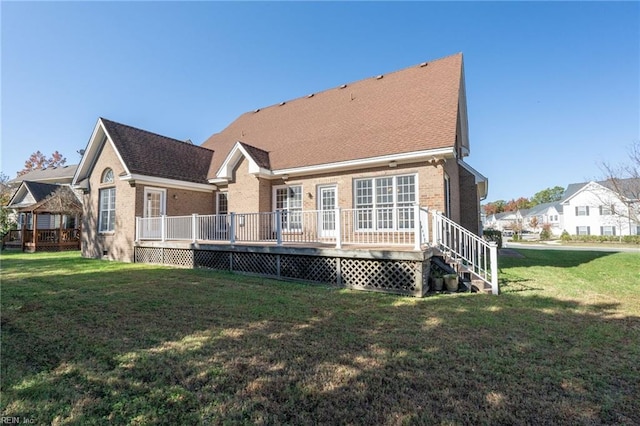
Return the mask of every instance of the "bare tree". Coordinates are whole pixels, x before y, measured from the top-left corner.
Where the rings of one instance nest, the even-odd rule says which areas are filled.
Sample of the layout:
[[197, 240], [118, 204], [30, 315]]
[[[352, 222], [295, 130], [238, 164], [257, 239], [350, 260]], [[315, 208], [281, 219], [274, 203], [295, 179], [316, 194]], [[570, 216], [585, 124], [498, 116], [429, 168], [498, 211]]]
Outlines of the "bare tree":
[[56, 150], [48, 159], [41, 151], [38, 150], [30, 155], [30, 156], [25, 162], [24, 168], [18, 172], [18, 177], [30, 171], [38, 169], [45, 169], [51, 167], [56, 167], [64, 165], [66, 162], [66, 158]]
[[614, 213], [620, 216], [624, 217], [637, 225], [640, 224], [640, 141], [636, 141], [630, 147], [628, 151], [629, 157], [628, 162], [617, 165], [613, 165], [609, 163], [602, 163], [600, 167], [606, 177], [601, 183], [615, 194], [625, 206], [624, 212], [619, 209]]

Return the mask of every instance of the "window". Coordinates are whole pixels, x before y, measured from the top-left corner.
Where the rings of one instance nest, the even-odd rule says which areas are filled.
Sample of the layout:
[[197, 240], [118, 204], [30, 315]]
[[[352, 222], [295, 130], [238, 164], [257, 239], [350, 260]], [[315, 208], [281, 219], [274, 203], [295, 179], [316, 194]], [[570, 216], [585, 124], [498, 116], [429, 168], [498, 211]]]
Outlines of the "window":
[[302, 185], [297, 185], [295, 186], [289, 186], [277, 187], [274, 189], [275, 209], [282, 212], [282, 227], [283, 231], [300, 231], [302, 228]]
[[616, 231], [615, 226], [601, 226], [601, 235], [611, 236], [615, 236], [616, 235]]
[[366, 230], [412, 229], [414, 225], [414, 213], [413, 206], [416, 200], [415, 175], [408, 175], [354, 180], [354, 194], [356, 213], [356, 221], [357, 229]]
[[604, 206], [600, 206], [599, 211], [600, 209], [600, 215], [610, 215], [615, 214], [615, 210], [613, 206], [607, 205], [602, 205]]
[[575, 215], [578, 216], [589, 216], [589, 207], [587, 206], [576, 206], [575, 209]]
[[99, 232], [113, 232], [115, 228], [115, 188], [107, 188], [99, 190]]
[[588, 226], [577, 226], [576, 229], [576, 235], [590, 235], [590, 227]]
[[101, 183], [113, 183], [114, 179], [114, 174], [112, 169], [108, 168], [103, 172]]

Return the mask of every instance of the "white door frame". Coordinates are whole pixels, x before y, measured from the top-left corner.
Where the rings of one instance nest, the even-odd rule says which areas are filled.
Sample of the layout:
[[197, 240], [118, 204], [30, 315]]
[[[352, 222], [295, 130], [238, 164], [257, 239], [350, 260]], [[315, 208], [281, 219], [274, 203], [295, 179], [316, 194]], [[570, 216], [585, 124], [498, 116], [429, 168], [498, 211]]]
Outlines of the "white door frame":
[[[318, 221], [318, 230], [319, 236], [324, 238], [336, 236], [336, 229], [335, 210], [338, 206], [338, 193], [337, 184], [329, 184], [327, 185], [321, 185], [317, 187]], [[334, 206], [330, 209], [326, 210], [324, 204], [323, 192], [328, 190], [333, 191], [334, 199]], [[325, 227], [326, 224], [330, 225], [326, 230]], [[325, 211], [330, 211], [332, 213], [325, 213]]]
[[166, 189], [161, 188], [144, 187], [144, 200], [143, 217], [149, 217], [149, 205], [148, 207], [149, 196], [154, 193], [156, 194], [160, 194], [160, 214], [161, 216], [166, 214]]

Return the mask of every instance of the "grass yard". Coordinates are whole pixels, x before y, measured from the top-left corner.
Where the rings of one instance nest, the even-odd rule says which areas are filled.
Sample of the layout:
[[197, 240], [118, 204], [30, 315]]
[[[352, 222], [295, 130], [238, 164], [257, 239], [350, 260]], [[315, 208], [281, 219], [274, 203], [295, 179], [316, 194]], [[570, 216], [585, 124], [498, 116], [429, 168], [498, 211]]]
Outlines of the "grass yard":
[[83, 259], [77, 254], [2, 254], [1, 415], [25, 418], [36, 424], [426, 424], [640, 424], [640, 254], [519, 250], [524, 257], [501, 257], [502, 296], [471, 294], [442, 295], [418, 299], [267, 280], [201, 270], [185, 270]]

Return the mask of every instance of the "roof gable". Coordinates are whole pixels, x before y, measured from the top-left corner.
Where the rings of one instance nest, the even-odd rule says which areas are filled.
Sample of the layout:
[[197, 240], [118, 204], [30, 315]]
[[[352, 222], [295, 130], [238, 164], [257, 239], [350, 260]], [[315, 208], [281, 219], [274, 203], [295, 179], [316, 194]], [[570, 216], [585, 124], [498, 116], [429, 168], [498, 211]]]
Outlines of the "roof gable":
[[61, 185], [44, 183], [40, 182], [22, 181], [19, 187], [14, 194], [6, 207], [13, 208], [20, 208], [32, 205], [41, 202], [51, 195], [57, 190], [63, 186]]
[[[464, 97], [462, 53], [376, 77], [363, 80], [243, 114], [221, 132], [210, 137], [203, 145], [215, 151], [209, 174], [209, 178], [214, 178], [238, 140], [268, 153], [270, 168], [276, 170], [341, 162], [406, 153], [455, 147], [460, 103]], [[466, 131], [466, 114], [464, 127]]]
[[133, 175], [202, 184], [207, 184], [207, 174], [213, 153], [211, 150], [133, 127], [102, 118], [100, 118], [95, 127], [73, 181], [74, 185], [78, 184], [89, 176], [104, 144], [110, 143], [121, 162], [126, 176], [120, 177], [132, 179]]

